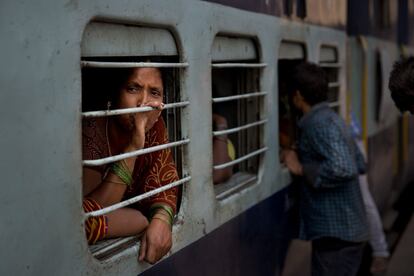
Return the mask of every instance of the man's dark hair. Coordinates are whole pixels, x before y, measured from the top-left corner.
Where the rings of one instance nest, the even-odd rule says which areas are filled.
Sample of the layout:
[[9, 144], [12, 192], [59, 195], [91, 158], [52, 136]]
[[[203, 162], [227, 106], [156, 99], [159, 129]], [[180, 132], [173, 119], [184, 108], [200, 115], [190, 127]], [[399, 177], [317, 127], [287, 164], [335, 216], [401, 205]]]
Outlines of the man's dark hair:
[[410, 57], [396, 62], [390, 75], [389, 84], [389, 88], [391, 92], [392, 99], [393, 99], [398, 109], [402, 112], [409, 110], [414, 104], [414, 57]]
[[313, 63], [306, 62], [302, 62], [294, 70], [292, 79], [290, 80], [289, 89], [291, 95], [298, 90], [301, 94], [307, 103], [312, 106], [319, 103], [327, 100], [328, 86], [327, 77], [323, 69], [317, 65]]

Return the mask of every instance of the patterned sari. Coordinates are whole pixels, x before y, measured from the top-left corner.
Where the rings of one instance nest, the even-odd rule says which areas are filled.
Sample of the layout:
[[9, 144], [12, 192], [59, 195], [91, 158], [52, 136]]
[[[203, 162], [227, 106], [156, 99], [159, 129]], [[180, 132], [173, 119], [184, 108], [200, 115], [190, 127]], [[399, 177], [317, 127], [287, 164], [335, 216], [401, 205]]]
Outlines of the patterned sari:
[[[146, 154], [137, 157], [133, 173], [133, 183], [126, 191], [124, 195], [124, 200], [166, 185], [179, 179], [170, 148]], [[83, 159], [88, 160], [99, 159], [109, 156], [106, 133], [106, 118], [93, 118], [83, 120]], [[155, 204], [160, 203], [169, 205], [176, 212], [178, 188], [174, 187], [137, 203], [134, 207], [146, 214], [150, 207]], [[88, 241], [91, 245], [99, 240], [104, 239], [106, 235], [108, 226], [107, 217], [104, 215], [97, 217], [92, 217], [85, 221], [85, 228]], [[146, 134], [144, 149], [158, 145], [168, 143], [167, 131], [163, 120], [161, 117]], [[90, 198], [84, 198], [83, 203], [83, 207], [85, 212], [102, 209], [102, 205]], [[90, 168], [98, 171], [103, 176], [107, 166], [91, 167]]]

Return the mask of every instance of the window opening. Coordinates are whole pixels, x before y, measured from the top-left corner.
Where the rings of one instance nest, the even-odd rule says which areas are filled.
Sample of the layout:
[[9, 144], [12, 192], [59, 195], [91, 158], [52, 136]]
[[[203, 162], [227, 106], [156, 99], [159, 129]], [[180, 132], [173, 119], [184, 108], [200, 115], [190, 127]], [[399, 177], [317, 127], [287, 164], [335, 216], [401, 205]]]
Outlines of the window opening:
[[372, 1], [373, 6], [374, 18], [375, 26], [381, 29], [385, 29], [390, 27], [391, 25], [391, 20], [390, 1], [388, 0], [375, 0], [377, 1]]
[[319, 65], [323, 68], [325, 72], [327, 77], [329, 90], [328, 91], [327, 100], [329, 104], [332, 109], [339, 113], [340, 101], [340, 92], [339, 71], [341, 66], [338, 62], [338, 53], [335, 47], [323, 45], [321, 48], [320, 53]]
[[[92, 153], [83, 156], [83, 164], [84, 168], [96, 169], [104, 173], [100, 176], [103, 180], [109, 171], [116, 173], [112, 164], [124, 164], [120, 161], [133, 156], [138, 156], [131, 178], [147, 176], [143, 183], [157, 177], [161, 174], [165, 175], [159, 186], [139, 186], [133, 184], [127, 188], [121, 200], [86, 212], [85, 219], [104, 215], [128, 206], [149, 215], [148, 210], [142, 208], [144, 200], [169, 193], [173, 188], [179, 188], [191, 179], [184, 165], [185, 161], [183, 157], [184, 146], [190, 142], [181, 131], [182, 109], [189, 105], [188, 101], [183, 100], [180, 91], [180, 77], [182, 72], [189, 64], [180, 62], [174, 40], [168, 31], [148, 28], [93, 22], [86, 28], [82, 46], [82, 85], [83, 149], [92, 143], [93, 147]], [[108, 121], [113, 119], [114, 125], [121, 116], [129, 115], [132, 123], [133, 116], [138, 116], [143, 112], [154, 111], [153, 107], [141, 107], [119, 108], [115, 102], [108, 108], [108, 99], [117, 99], [118, 92], [125, 84], [126, 78], [131, 71], [140, 72], [139, 68], [158, 68], [161, 74], [164, 93], [163, 98], [165, 106], [160, 116], [146, 132], [146, 146], [141, 149], [111, 154], [111, 146], [106, 142], [106, 147], [99, 148], [93, 140], [102, 138], [103, 142], [108, 141]], [[108, 260], [126, 249], [136, 245], [137, 236], [102, 240], [89, 247], [92, 253], [98, 260]], [[170, 150], [179, 178], [165, 176], [171, 172], [171, 167], [165, 167], [166, 173], [163, 172], [165, 164], [171, 164], [167, 156]], [[174, 48], [164, 46], [154, 47], [160, 39], [169, 45], [174, 41]], [[168, 135], [168, 141], [163, 140], [165, 136], [161, 135], [162, 122], [164, 122], [166, 135]], [[177, 213], [181, 200], [181, 188], [177, 196]], [[95, 129], [94, 136], [86, 135], [85, 130]], [[151, 89], [151, 95], [159, 93], [155, 89]], [[161, 171], [152, 172], [155, 167]], [[139, 40], [140, 35], [147, 39]], [[131, 127], [126, 126], [125, 131]]]
[[290, 148], [295, 147], [297, 136], [297, 123], [299, 116], [296, 110], [292, 107], [291, 98], [289, 94], [289, 80], [293, 73], [296, 66], [306, 60], [306, 52], [305, 47], [302, 43], [287, 41], [283, 41], [280, 46], [279, 51], [278, 69], [279, 91], [279, 140], [280, 148]]
[[[267, 121], [263, 113], [263, 97], [268, 93], [260, 90], [260, 77], [262, 69], [267, 65], [258, 62], [258, 54], [253, 40], [244, 38], [230, 38], [222, 36], [217, 36], [214, 45], [222, 41], [230, 39], [232, 43], [221, 49], [220, 55], [216, 54], [213, 47], [212, 82], [212, 90], [213, 102], [212, 106], [213, 140], [213, 180], [217, 198], [222, 199], [245, 187], [257, 182], [261, 157], [267, 149], [263, 143], [263, 128]], [[249, 59], [237, 59], [244, 56], [234, 55], [239, 49], [250, 49]]]
[[375, 102], [374, 100], [375, 105], [374, 109], [375, 115], [375, 119], [378, 123], [380, 120], [382, 99], [383, 95], [383, 86], [382, 81], [383, 83], [382, 68], [382, 64], [381, 55], [379, 51], [376, 51], [375, 56]]

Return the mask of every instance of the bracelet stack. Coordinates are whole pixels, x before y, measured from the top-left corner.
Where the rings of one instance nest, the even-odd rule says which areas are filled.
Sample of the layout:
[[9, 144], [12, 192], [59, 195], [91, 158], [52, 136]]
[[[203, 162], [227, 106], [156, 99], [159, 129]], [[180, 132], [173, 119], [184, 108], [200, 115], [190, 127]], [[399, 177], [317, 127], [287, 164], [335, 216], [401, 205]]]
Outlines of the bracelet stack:
[[125, 185], [130, 186], [131, 186], [133, 181], [132, 174], [126, 164], [124, 160], [121, 161], [113, 163], [111, 167], [110, 168], [113, 173], [120, 178]]
[[[172, 227], [174, 218], [174, 213], [173, 209], [169, 206], [164, 204], [155, 204], [157, 205], [153, 205], [150, 209], [150, 220], [157, 219], [161, 220], [165, 222], [171, 226], [169, 227]], [[165, 212], [157, 212], [161, 210]]]

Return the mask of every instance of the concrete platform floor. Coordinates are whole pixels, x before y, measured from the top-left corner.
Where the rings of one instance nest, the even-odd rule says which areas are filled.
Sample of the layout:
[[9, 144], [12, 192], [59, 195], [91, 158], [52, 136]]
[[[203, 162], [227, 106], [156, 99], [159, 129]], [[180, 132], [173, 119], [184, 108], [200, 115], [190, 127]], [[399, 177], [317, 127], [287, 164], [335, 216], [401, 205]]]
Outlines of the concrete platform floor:
[[[374, 276], [414, 276], [414, 215], [413, 215], [390, 259], [386, 273], [377, 274]], [[309, 242], [298, 240], [292, 240], [287, 255], [285, 265], [282, 276], [310, 276], [310, 271], [311, 263], [310, 259], [311, 247], [311, 243]]]

